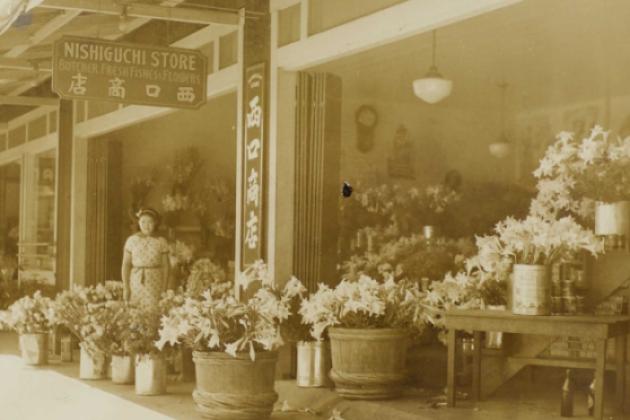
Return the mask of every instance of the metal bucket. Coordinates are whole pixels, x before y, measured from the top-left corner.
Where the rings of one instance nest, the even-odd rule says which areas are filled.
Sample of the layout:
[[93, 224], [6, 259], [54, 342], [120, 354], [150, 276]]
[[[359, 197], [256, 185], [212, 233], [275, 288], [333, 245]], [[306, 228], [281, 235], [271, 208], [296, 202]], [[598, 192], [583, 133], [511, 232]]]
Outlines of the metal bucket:
[[524, 315], [549, 315], [551, 311], [550, 298], [550, 289], [548, 280], [547, 267], [542, 265], [515, 264], [513, 270], [512, 301], [512, 310], [513, 314]]
[[83, 345], [81, 345], [80, 356], [80, 369], [79, 378], [89, 380], [105, 379], [107, 374], [107, 358], [105, 353], [97, 351], [93, 353], [87, 351]]
[[163, 356], [159, 355], [150, 355], [144, 354], [136, 356], [135, 371], [135, 393], [138, 395], [161, 395], [166, 393], [167, 377], [166, 362]]
[[618, 202], [612, 203], [597, 202], [595, 210], [595, 233], [602, 236], [613, 235], [628, 235], [630, 232], [630, 201], [622, 201]]
[[47, 364], [48, 360], [48, 334], [44, 333], [27, 333], [19, 335], [19, 344], [22, 358], [25, 363], [29, 365], [40, 365]]
[[135, 361], [133, 356], [124, 356], [112, 355], [111, 362], [111, 378], [113, 383], [122, 384], [133, 384], [135, 376]]
[[331, 366], [330, 343], [326, 341], [307, 342], [301, 341], [297, 343], [297, 375], [296, 384], [300, 387], [331, 387], [331, 382], [328, 376]]

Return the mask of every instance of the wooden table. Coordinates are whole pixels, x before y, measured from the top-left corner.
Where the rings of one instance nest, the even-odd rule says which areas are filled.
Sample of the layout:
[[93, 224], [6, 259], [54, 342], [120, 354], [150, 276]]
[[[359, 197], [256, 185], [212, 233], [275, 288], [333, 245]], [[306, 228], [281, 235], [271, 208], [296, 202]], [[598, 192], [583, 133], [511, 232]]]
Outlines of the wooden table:
[[447, 398], [448, 406], [455, 406], [456, 385], [455, 378], [455, 363], [456, 335], [458, 330], [473, 331], [474, 337], [472, 397], [479, 401], [481, 394], [481, 331], [494, 331], [507, 333], [558, 336], [567, 336], [592, 339], [596, 342], [596, 357], [594, 361], [579, 361], [575, 359], [565, 359], [551, 358], [530, 360], [531, 364], [537, 364], [535, 360], [542, 360], [541, 365], [591, 368], [595, 368], [595, 418], [599, 420], [603, 418], [604, 375], [606, 368], [607, 339], [615, 337], [616, 381], [616, 405], [619, 410], [623, 410], [625, 391], [626, 341], [630, 328], [630, 316], [532, 316], [514, 315], [508, 311], [452, 310], [446, 313], [445, 320], [448, 333]]

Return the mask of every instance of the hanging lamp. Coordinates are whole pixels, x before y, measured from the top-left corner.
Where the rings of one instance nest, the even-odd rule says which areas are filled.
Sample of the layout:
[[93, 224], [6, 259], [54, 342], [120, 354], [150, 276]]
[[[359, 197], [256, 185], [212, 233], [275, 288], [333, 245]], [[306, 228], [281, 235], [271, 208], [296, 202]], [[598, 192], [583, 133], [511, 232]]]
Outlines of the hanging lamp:
[[443, 78], [439, 72], [435, 63], [436, 49], [436, 31], [432, 30], [432, 64], [428, 72], [423, 78], [414, 80], [413, 85], [414, 94], [421, 99], [428, 103], [433, 104], [438, 102], [450, 95], [453, 85], [453, 81]]
[[509, 155], [511, 150], [511, 146], [506, 134], [505, 125], [505, 103], [506, 91], [508, 84], [504, 82], [498, 84], [498, 86], [502, 91], [501, 125], [501, 133], [498, 139], [494, 142], [489, 145], [489, 151], [491, 155], [499, 159], [502, 159]]

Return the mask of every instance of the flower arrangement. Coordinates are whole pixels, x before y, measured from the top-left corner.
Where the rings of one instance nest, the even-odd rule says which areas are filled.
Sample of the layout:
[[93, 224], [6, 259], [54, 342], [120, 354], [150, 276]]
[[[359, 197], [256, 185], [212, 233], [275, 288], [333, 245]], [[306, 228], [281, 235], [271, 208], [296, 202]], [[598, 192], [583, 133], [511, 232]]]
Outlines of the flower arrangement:
[[289, 314], [287, 318], [281, 325], [284, 339], [295, 342], [306, 341], [312, 341], [313, 337], [310, 335], [309, 326], [303, 323], [299, 312], [302, 304], [307, 294], [307, 290], [301, 282], [297, 278], [293, 276], [285, 286], [283, 293], [285, 300], [288, 300]]
[[140, 307], [128, 306], [126, 314], [126, 328], [121, 335], [121, 340], [122, 348], [126, 354], [132, 354], [147, 355], [160, 353], [166, 351], [171, 350], [171, 346], [166, 346], [156, 347], [155, 343], [159, 338], [160, 322], [165, 313], [162, 307], [151, 309], [144, 307]]
[[425, 224], [436, 224], [444, 214], [448, 207], [461, 199], [460, 193], [443, 184], [429, 185], [425, 190], [424, 201], [426, 216], [426, 220]]
[[397, 280], [405, 278], [416, 281], [426, 278], [433, 280], [441, 279], [448, 272], [463, 268], [463, 263], [468, 256], [472, 255], [474, 248], [473, 243], [465, 239], [454, 240], [442, 238], [429, 242], [421, 235], [417, 234], [407, 237], [396, 238], [381, 246], [378, 252], [367, 253], [353, 256], [342, 264], [343, 277], [352, 280], [357, 280], [360, 275], [364, 274], [379, 280], [385, 280], [388, 276], [392, 276]]
[[115, 333], [109, 331], [113, 324], [117, 323], [117, 316], [120, 308], [111, 302], [122, 301], [122, 286], [120, 282], [113, 281], [88, 287], [75, 286], [70, 290], [62, 291], [55, 299], [53, 305], [54, 323], [63, 325], [76, 337], [80, 340], [87, 351], [92, 354], [100, 351], [105, 352], [112, 346], [109, 341]]
[[192, 295], [200, 295], [212, 285], [224, 283], [226, 279], [226, 273], [220, 266], [214, 263], [208, 258], [202, 258], [197, 260], [192, 264], [186, 284], [186, 291]]
[[495, 235], [477, 237], [477, 245], [479, 249], [479, 263], [486, 272], [497, 272], [497, 266], [503, 263], [506, 258], [517, 264], [550, 264], [569, 256], [579, 251], [587, 251], [595, 256], [603, 251], [603, 242], [595, 237], [593, 232], [582, 227], [570, 216], [551, 220], [538, 216], [531, 215], [521, 221], [509, 217], [495, 226]]
[[[611, 203], [630, 199], [630, 136], [624, 139], [611, 135], [610, 131], [604, 131], [601, 126], [594, 126], [587, 138], [575, 139], [573, 133], [565, 132], [559, 133], [556, 141], [547, 150], [534, 174], [539, 179], [549, 181], [538, 185], [542, 193], [536, 206], [548, 206], [554, 213], [561, 209], [583, 214], [590, 206], [589, 202], [598, 201]], [[558, 203], [553, 199], [558, 196], [563, 200]], [[569, 194], [561, 193], [568, 190]], [[587, 198], [587, 202], [581, 201]]]
[[321, 339], [327, 328], [337, 326], [348, 328], [400, 328], [420, 332], [425, 328], [424, 312], [421, 302], [423, 296], [417, 285], [404, 280], [396, 282], [390, 277], [386, 282], [380, 282], [363, 274], [355, 283], [344, 279], [334, 289], [324, 284], [320, 283], [317, 291], [302, 302], [300, 310], [304, 323], [310, 324], [312, 337], [317, 340]]
[[479, 291], [482, 277], [479, 275], [471, 275], [462, 271], [454, 275], [449, 272], [442, 281], [432, 283], [424, 301], [427, 309], [427, 320], [433, 325], [437, 327], [444, 327], [443, 316], [444, 311], [454, 308], [465, 309], [474, 309], [482, 307], [482, 299]]
[[240, 277], [240, 283], [246, 293], [250, 292], [248, 286], [255, 284], [260, 286], [250, 298], [244, 301], [238, 301], [232, 293], [217, 296], [209, 289], [199, 298], [187, 297], [182, 305], [171, 309], [168, 315], [162, 317], [159, 338], [155, 345], [160, 349], [169, 344], [173, 345], [183, 343], [200, 351], [222, 351], [234, 356], [239, 352], [249, 352], [250, 358], [255, 361], [256, 351], [277, 349], [283, 342], [280, 325], [287, 320], [290, 314], [290, 302], [301, 289], [295, 281], [290, 282], [281, 291], [276, 288], [263, 263], [261, 262], [249, 267]]
[[38, 290], [31, 296], [25, 296], [14, 302], [3, 315], [0, 323], [11, 329], [16, 330], [19, 334], [34, 333], [45, 333], [49, 331], [53, 324], [52, 300], [44, 296]]

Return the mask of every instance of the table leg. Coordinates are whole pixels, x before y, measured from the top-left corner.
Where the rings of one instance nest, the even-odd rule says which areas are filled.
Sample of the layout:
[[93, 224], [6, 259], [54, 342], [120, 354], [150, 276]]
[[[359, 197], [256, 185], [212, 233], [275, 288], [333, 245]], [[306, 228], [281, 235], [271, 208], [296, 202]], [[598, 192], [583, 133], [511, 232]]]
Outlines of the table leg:
[[626, 389], [625, 390], [626, 358], [627, 335], [620, 335], [615, 338], [616, 348], [615, 347], [616, 370], [616, 396], [617, 408], [621, 414], [624, 410], [624, 400]]
[[604, 379], [606, 359], [607, 343], [607, 339], [601, 339], [596, 342], [596, 358], [595, 381], [594, 400], [595, 398], [594, 413], [594, 418], [597, 420], [603, 420], [604, 394]]
[[474, 339], [473, 364], [472, 393], [473, 398], [476, 402], [481, 400], [481, 365], [482, 343], [482, 335], [481, 331], [474, 331], [473, 335]]
[[455, 365], [456, 343], [456, 330], [452, 329], [448, 330], [447, 344], [448, 348], [447, 363], [447, 406], [451, 407], [455, 407], [456, 384], [455, 375]]

